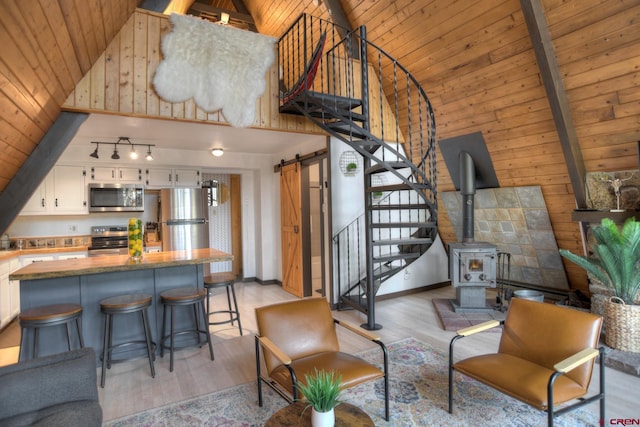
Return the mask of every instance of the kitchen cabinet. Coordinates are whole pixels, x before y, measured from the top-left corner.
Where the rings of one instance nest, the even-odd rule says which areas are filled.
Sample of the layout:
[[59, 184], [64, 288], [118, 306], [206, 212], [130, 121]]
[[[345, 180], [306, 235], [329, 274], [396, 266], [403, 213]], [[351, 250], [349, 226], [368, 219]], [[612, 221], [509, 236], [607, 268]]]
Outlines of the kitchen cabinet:
[[25, 266], [34, 262], [51, 261], [55, 260], [55, 256], [50, 254], [51, 255], [28, 255], [20, 256], [20, 265]]
[[85, 182], [86, 173], [84, 166], [73, 166], [59, 165], [54, 167], [29, 200], [21, 212], [21, 215], [27, 215], [60, 214], [64, 215], [77, 214], [88, 214], [87, 201], [87, 192]]
[[138, 183], [143, 181], [143, 174], [141, 168], [127, 167], [113, 167], [91, 166], [90, 171], [89, 178], [91, 182], [100, 183]]
[[80, 251], [76, 252], [73, 252], [65, 253], [57, 255], [55, 259], [60, 260], [76, 259], [83, 258], [87, 258], [87, 251]]
[[13, 259], [0, 261], [0, 328], [2, 328], [12, 321], [19, 313], [20, 309], [20, 302], [19, 281], [9, 281], [9, 274], [19, 269], [20, 267], [19, 259], [15, 258]]
[[145, 170], [146, 179], [145, 184], [147, 188], [170, 188], [175, 187], [198, 188], [201, 186], [201, 175], [199, 169], [177, 168], [155, 168]]

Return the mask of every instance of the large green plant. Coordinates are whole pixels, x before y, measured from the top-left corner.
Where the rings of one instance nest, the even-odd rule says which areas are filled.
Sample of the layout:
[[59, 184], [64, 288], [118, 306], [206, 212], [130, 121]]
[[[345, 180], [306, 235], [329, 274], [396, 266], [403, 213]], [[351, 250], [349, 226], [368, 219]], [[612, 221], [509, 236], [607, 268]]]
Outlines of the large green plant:
[[623, 300], [628, 304], [632, 304], [640, 288], [640, 223], [633, 218], [629, 218], [623, 225], [621, 233], [616, 224], [610, 219], [604, 218], [598, 226], [593, 227], [592, 232], [596, 242], [592, 246], [594, 257], [587, 257], [576, 255], [565, 249], [560, 249], [561, 255], [584, 269], [610, 289], [615, 295]]
[[308, 404], [305, 410], [311, 405], [318, 412], [328, 412], [340, 403], [338, 399], [341, 390], [340, 386], [341, 382], [341, 375], [335, 375], [334, 371], [315, 370], [314, 375], [305, 375], [305, 383], [300, 382], [298, 385]]

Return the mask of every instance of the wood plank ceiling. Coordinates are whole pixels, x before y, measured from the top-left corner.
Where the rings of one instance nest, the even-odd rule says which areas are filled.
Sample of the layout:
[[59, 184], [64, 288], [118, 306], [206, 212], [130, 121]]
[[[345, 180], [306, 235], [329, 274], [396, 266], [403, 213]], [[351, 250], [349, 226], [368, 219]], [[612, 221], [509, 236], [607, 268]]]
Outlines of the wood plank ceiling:
[[[243, 0], [260, 33], [278, 36], [303, 12], [330, 20], [327, 6], [341, 5], [352, 28], [366, 24], [368, 38], [393, 56], [414, 74], [430, 97], [437, 115], [437, 137], [441, 139], [478, 131], [483, 132], [501, 187], [541, 185], [559, 246], [579, 252], [582, 247], [580, 228], [570, 219], [575, 200], [563, 154], [519, 0], [448, 1], [444, 0], [341, 0]], [[61, 105], [138, 5], [138, 0], [1, 0], [0, 25], [0, 193], [7, 186], [59, 115]], [[637, 143], [640, 137], [640, 0], [541, 0], [566, 92], [586, 171], [612, 171], [638, 168]], [[450, 191], [454, 188], [443, 160], [438, 160], [439, 191]], [[584, 288], [584, 273], [573, 265], [565, 264], [573, 288]], [[444, 210], [441, 214], [441, 236], [445, 242], [457, 240]], [[210, 2], [211, 6], [231, 9], [235, 1]], [[178, 7], [188, 8], [191, 2], [182, 0]]]

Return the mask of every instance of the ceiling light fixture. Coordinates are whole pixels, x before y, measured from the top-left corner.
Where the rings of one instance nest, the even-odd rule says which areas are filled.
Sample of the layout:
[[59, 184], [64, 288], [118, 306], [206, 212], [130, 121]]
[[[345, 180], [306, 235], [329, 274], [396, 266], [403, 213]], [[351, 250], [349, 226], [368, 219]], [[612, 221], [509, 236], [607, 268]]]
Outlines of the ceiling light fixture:
[[215, 148], [214, 147], [211, 151], [211, 154], [216, 157], [221, 157], [224, 153], [224, 152], [223, 148], [219, 147]]
[[99, 150], [99, 143], [96, 147], [96, 148], [93, 153], [90, 154], [90, 158], [91, 157], [98, 159], [99, 159], [98, 148]]
[[227, 25], [229, 22], [230, 17], [229, 13], [223, 12], [222, 12], [220, 16], [220, 23], [223, 25]]
[[97, 159], [99, 158], [98, 149], [100, 144], [113, 145], [114, 149], [111, 159], [115, 160], [119, 160], [120, 156], [118, 152], [118, 147], [120, 144], [124, 144], [130, 147], [130, 152], [129, 157], [134, 160], [138, 159], [139, 155], [135, 147], [137, 146], [142, 147], [147, 146], [147, 151], [145, 159], [149, 161], [154, 160], [151, 151], [151, 147], [156, 145], [154, 144], [135, 144], [130, 141], [128, 137], [119, 137], [115, 143], [111, 142], [104, 142], [90, 141], [94, 144], [97, 144], [96, 149], [89, 156]]

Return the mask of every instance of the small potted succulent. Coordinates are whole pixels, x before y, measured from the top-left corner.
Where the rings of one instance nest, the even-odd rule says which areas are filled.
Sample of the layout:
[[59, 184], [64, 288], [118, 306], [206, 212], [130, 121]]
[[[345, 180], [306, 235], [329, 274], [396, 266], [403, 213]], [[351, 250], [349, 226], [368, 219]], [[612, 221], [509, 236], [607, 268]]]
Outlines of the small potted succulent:
[[310, 406], [312, 408], [311, 423], [313, 427], [333, 427], [335, 423], [335, 419], [334, 408], [340, 404], [338, 397], [341, 391], [341, 375], [336, 375], [334, 371], [316, 370], [313, 375], [305, 375], [305, 381], [299, 383], [299, 388], [304, 396], [304, 401], [308, 403], [305, 408], [305, 412]]
[[351, 162], [347, 164], [345, 168], [347, 173], [351, 173], [352, 174], [356, 172], [357, 168], [357, 163], [353, 162]]

